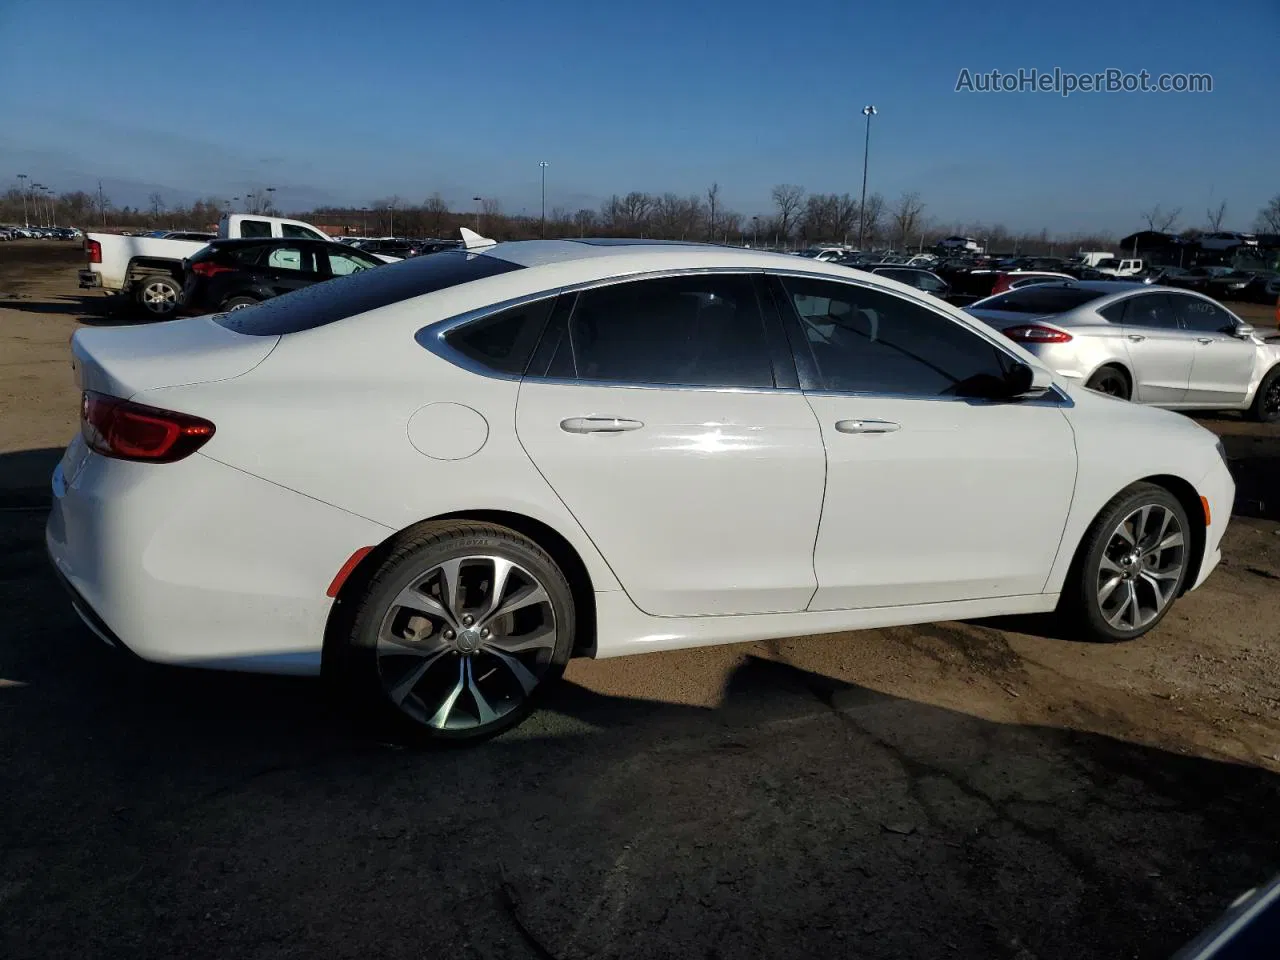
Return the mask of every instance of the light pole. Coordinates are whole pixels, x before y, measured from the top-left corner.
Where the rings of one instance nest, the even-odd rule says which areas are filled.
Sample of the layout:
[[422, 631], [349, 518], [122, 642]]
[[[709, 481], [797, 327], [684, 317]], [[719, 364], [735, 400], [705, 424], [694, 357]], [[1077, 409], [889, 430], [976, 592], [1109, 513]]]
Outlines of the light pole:
[[35, 208], [36, 217], [38, 226], [44, 226], [44, 216], [43, 205], [40, 198], [44, 196], [43, 192], [45, 188], [42, 183], [36, 183], [32, 185], [33, 193], [33, 204]]
[[541, 169], [541, 235], [544, 239], [546, 235], [546, 170], [549, 165], [547, 161], [543, 160], [538, 162]]
[[274, 193], [277, 188], [271, 187], [267, 187], [266, 190], [268, 195], [267, 200], [267, 206], [266, 211], [268, 214], [272, 212], [273, 208]]
[[863, 108], [862, 112], [866, 119], [866, 131], [864, 145], [864, 167], [859, 215], [859, 239], [858, 244], [860, 251], [863, 245], [865, 220], [865, 206], [869, 148], [869, 136], [871, 117], [877, 114], [877, 108], [873, 105], [868, 105]]
[[30, 180], [28, 175], [20, 173], [17, 176], [20, 182], [20, 192], [22, 193], [23, 205], [23, 212], [24, 226], [29, 226], [29, 219], [27, 209], [27, 186], [26, 181]]
[[759, 216], [752, 216], [753, 232], [753, 248], [758, 248], [758, 228]]
[[474, 196], [473, 201], [477, 204], [476, 211], [476, 232], [481, 233], [481, 210], [480, 205], [483, 199], [479, 196]]

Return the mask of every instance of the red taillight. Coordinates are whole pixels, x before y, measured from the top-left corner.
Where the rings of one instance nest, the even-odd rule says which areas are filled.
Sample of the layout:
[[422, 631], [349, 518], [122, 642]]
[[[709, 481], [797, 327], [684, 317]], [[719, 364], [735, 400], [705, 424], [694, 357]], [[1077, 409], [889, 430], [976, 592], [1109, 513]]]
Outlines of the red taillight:
[[84, 246], [88, 263], [102, 263], [102, 250], [100, 242], [92, 239], [86, 239]]
[[1008, 274], [999, 274], [992, 290], [992, 295], [1002, 293], [1010, 289], [1012, 281]]
[[198, 417], [143, 405], [91, 391], [85, 391], [82, 398], [81, 415], [81, 431], [87, 445], [98, 454], [119, 459], [160, 463], [170, 463], [184, 458], [203, 446], [214, 435], [215, 427], [211, 422]]
[[235, 268], [210, 261], [200, 261], [190, 264], [191, 271], [199, 276], [208, 278], [220, 273], [227, 272], [233, 272]]
[[1003, 334], [1013, 341], [1023, 343], [1066, 343], [1073, 339], [1071, 335], [1063, 331], [1048, 327], [1033, 324], [1016, 326], [1004, 329]]

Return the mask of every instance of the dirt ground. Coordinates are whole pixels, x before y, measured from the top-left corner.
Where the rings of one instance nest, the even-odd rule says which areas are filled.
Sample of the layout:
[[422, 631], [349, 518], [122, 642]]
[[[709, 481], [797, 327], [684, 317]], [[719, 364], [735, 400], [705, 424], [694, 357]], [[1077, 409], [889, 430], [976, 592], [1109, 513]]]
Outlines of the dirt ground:
[[[947, 623], [570, 664], [567, 680], [545, 708], [515, 732], [474, 750], [415, 753], [355, 737], [315, 683], [154, 668], [115, 657], [79, 624], [47, 570], [42, 541], [48, 475], [77, 423], [66, 341], [79, 325], [134, 321], [75, 288], [76, 246], [34, 241], [0, 244], [0, 873], [0, 955], [8, 957], [799, 957], [1166, 958], [1242, 892], [1280, 872], [1280, 431], [1224, 415], [1200, 420], [1224, 437], [1241, 488], [1220, 569], [1142, 641], [1104, 646], [1071, 642], [1038, 620]], [[1231, 305], [1259, 326], [1272, 322], [1270, 309]]]

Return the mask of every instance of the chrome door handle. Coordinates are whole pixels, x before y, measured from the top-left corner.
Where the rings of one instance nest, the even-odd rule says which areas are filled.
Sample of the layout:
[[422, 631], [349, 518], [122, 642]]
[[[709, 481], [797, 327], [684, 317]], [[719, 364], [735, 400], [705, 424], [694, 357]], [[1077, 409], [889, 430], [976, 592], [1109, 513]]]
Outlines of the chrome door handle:
[[848, 419], [835, 422], [835, 429], [839, 432], [849, 434], [889, 433], [900, 430], [900, 424], [878, 419]]
[[1209, 344], [1213, 342], [1213, 338], [1207, 337], [1201, 337], [1196, 340], [1202, 344]]
[[563, 420], [559, 425], [564, 432], [580, 434], [595, 433], [618, 433], [640, 429], [645, 425], [642, 421], [610, 417], [576, 417]]
[[1135, 343], [1144, 341], [1147, 338], [1143, 335], [1131, 334], [1127, 336], [1128, 340]]

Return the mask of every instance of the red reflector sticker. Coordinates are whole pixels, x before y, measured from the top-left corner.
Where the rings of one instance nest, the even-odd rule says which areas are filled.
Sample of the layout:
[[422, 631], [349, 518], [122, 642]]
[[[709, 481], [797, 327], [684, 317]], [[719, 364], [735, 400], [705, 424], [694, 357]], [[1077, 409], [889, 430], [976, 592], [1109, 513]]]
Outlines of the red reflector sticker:
[[350, 575], [362, 560], [374, 549], [371, 545], [357, 549], [338, 571], [326, 592], [326, 597], [335, 598]]

